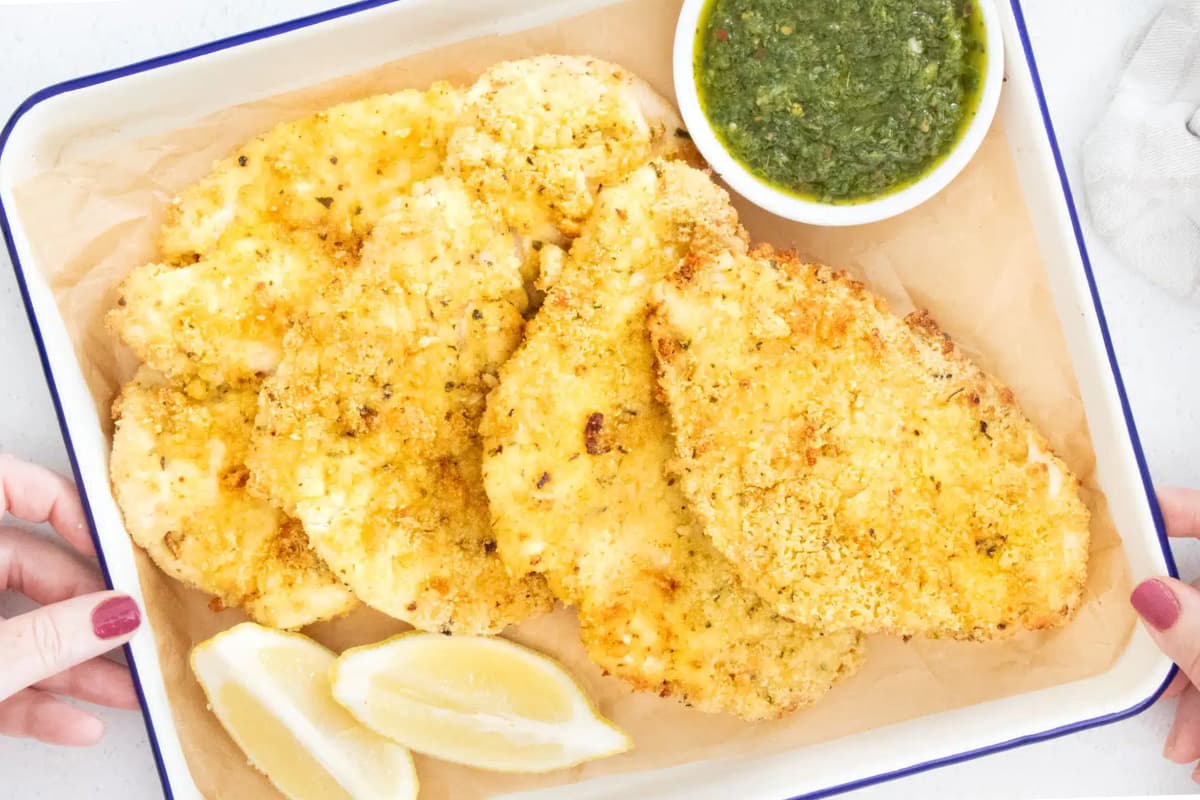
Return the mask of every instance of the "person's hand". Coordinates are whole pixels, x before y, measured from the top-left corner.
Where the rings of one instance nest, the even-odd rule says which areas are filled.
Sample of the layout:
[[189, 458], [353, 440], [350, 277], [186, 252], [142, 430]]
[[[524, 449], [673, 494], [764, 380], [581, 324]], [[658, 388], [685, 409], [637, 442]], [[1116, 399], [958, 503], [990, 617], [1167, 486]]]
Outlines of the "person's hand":
[[[1165, 693], [1163, 697], [1180, 697], [1175, 719], [1164, 748], [1164, 756], [1175, 763], [1189, 764], [1200, 759], [1200, 634], [1200, 589], [1173, 579], [1164, 577], [1147, 580], [1137, 586], [1131, 596], [1131, 602], [1161, 650], [1179, 666], [1180, 672]], [[1168, 536], [1200, 538], [1200, 490], [1164, 488], [1157, 494]], [[1200, 782], [1200, 766], [1193, 773], [1193, 779]]]
[[[106, 590], [94, 563], [32, 533], [0, 524], [0, 591], [19, 591], [42, 606], [32, 611], [7, 619], [0, 617], [0, 735], [28, 737], [60, 745], [90, 745], [103, 736], [103, 721], [55, 696], [67, 696], [111, 707], [136, 709], [137, 699], [127, 668], [99, 656], [129, 640], [142, 619], [135, 601], [125, 594]], [[43, 468], [0, 454], [0, 521], [8, 514], [31, 523], [46, 523], [83, 555], [94, 557], [94, 550], [78, 495], [70, 481]]]

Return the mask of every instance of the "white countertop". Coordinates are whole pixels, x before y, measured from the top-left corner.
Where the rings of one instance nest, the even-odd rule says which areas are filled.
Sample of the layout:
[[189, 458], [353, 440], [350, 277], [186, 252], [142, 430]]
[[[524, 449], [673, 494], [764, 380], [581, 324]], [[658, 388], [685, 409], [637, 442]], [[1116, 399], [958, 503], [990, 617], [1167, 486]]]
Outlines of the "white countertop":
[[[26, 95], [52, 82], [140, 59], [336, 5], [329, 0], [143, 0], [15, 6], [0, 0], [0, 122]], [[1125, 270], [1093, 237], [1089, 245], [1114, 341], [1150, 466], [1157, 482], [1200, 485], [1200, 370], [1194, 365], [1200, 349], [1200, 306], [1179, 303]], [[1039, 798], [1192, 793], [1189, 769], [1162, 761], [1160, 754], [1174, 705], [1158, 707], [1122, 723], [864, 790], [855, 798]], [[1081, 142], [1104, 106], [1132, 37], [1141, 31], [1162, 0], [1025, 0], [1026, 14], [1064, 156], [1076, 188]], [[0, 738], [0, 796], [14, 800], [109, 797], [136, 800], [161, 796], [140, 715], [131, 712], [101, 712], [109, 724], [109, 735], [100, 747], [79, 752]], [[24, 312], [6, 256], [0, 256], [0, 449], [66, 471], [67, 461]], [[1177, 550], [1185, 577], [1200, 576], [1200, 551], [1190, 546]], [[0, 614], [15, 607], [0, 594]]]

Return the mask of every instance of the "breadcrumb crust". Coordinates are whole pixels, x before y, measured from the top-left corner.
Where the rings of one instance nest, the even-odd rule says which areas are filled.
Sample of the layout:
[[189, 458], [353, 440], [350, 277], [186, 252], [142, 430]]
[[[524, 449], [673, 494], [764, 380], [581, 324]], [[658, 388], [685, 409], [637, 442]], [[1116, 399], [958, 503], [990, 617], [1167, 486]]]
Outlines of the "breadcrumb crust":
[[660, 285], [650, 329], [680, 456], [674, 464], [691, 507], [717, 548], [737, 566], [740, 575], [788, 618], [825, 628], [984, 640], [1063, 624], [1079, 605], [1086, 573], [1089, 515], [1079, 496], [1079, 482], [1019, 410], [1011, 391], [966, 358], [926, 313], [915, 313], [902, 320], [889, 312], [884, 301], [842, 273], [761, 246], [750, 254], [697, 254]]
[[485, 444], [484, 473], [501, 554], [513, 574], [542, 573], [560, 599], [578, 607], [583, 642], [592, 661], [637, 689], [672, 697], [706, 711], [725, 711], [749, 719], [771, 719], [822, 697], [837, 680], [853, 672], [861, 661], [860, 636], [852, 632], [825, 634], [784, 620], [744, 586], [695, 525], [680, 490], [664, 471], [674, 449], [665, 410], [655, 399], [653, 356], [645, 328], [650, 288], [690, 252], [745, 252], [745, 236], [726, 195], [707, 175], [676, 161], [640, 168], [619, 185], [604, 189], [517, 354], [502, 368], [499, 386], [489, 397], [482, 428]]

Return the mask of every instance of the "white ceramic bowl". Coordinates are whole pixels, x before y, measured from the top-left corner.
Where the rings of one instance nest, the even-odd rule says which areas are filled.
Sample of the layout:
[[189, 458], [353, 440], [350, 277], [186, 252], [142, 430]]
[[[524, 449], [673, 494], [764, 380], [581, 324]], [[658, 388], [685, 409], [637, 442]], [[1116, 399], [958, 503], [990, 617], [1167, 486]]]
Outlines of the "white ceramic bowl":
[[673, 55], [674, 84], [683, 119], [694, 142], [713, 170], [735, 191], [757, 205], [784, 218], [817, 225], [834, 226], [865, 224], [898, 215], [921, 204], [949, 184], [973, 157], [989, 129], [997, 108], [1004, 76], [1003, 36], [998, 15], [992, 0], [979, 0], [985, 29], [987, 54], [983, 89], [975, 116], [952, 149], [935, 168], [904, 189], [869, 201], [850, 204], [834, 204], [802, 199], [777, 188], [755, 176], [730, 155], [718, 138], [701, 106], [694, 70], [697, 31], [702, 13], [710, 0], [684, 0], [676, 28]]

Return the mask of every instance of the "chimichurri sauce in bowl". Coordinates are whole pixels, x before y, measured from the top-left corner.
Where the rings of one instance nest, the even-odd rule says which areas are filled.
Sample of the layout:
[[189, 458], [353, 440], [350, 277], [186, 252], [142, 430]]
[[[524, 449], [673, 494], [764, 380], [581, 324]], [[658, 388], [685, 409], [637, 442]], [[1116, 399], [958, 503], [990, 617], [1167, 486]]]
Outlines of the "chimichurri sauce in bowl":
[[862, 203], [900, 190], [932, 170], [954, 147], [978, 109], [985, 74], [987, 37], [977, 0], [711, 0], [701, 15], [694, 50], [695, 82], [704, 113], [727, 151], [757, 178], [800, 197], [823, 203]]

